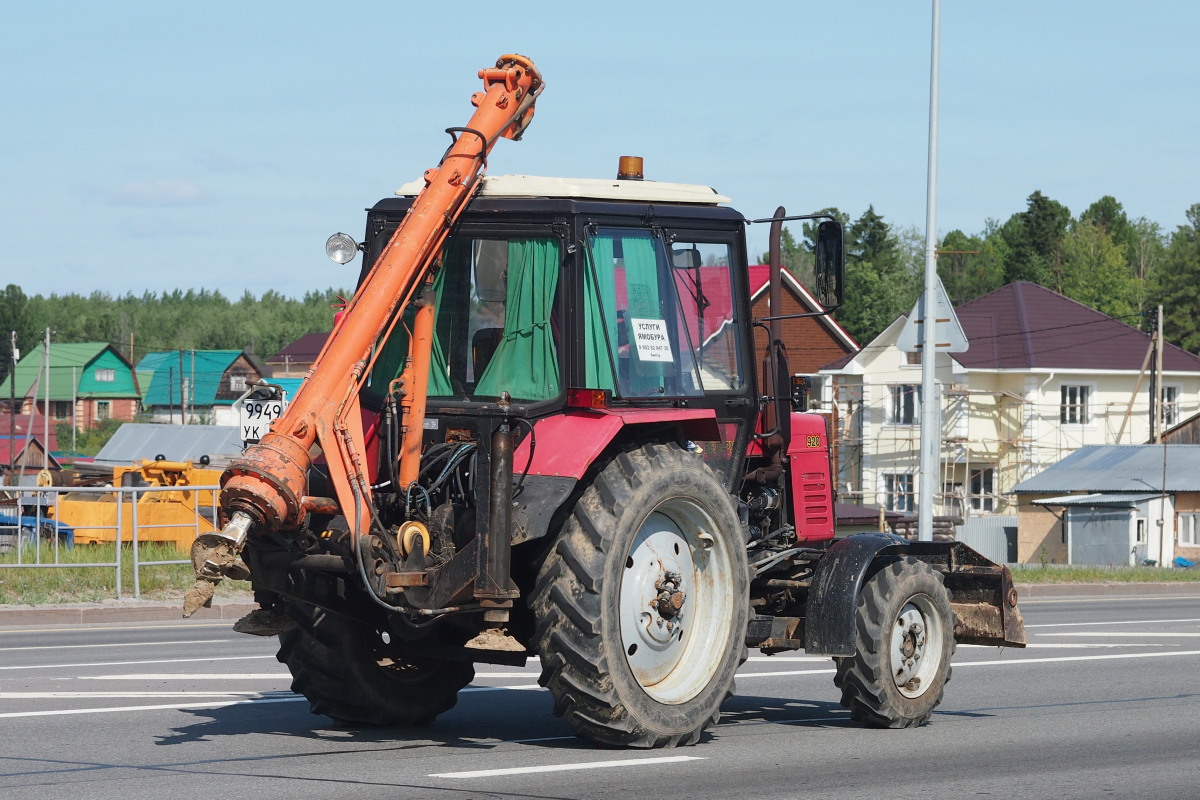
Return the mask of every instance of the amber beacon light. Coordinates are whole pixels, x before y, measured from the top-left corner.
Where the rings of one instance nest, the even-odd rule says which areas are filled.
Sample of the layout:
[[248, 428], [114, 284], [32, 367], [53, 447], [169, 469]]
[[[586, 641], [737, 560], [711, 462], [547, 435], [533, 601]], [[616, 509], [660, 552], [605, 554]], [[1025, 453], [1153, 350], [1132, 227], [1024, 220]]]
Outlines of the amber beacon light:
[[620, 156], [619, 161], [617, 180], [643, 180], [644, 176], [643, 171], [643, 158], [638, 156]]

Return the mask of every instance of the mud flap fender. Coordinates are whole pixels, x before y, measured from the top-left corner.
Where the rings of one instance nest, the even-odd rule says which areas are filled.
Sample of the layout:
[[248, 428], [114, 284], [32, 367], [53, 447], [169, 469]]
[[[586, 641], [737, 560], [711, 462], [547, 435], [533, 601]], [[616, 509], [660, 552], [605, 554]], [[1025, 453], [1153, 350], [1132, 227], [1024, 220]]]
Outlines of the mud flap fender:
[[806, 606], [804, 633], [805, 651], [810, 654], [836, 656], [855, 656], [855, 625], [857, 600], [871, 564], [878, 555], [890, 549], [899, 554], [906, 552], [909, 541], [892, 534], [878, 532], [852, 535], [835, 543], [816, 566]]

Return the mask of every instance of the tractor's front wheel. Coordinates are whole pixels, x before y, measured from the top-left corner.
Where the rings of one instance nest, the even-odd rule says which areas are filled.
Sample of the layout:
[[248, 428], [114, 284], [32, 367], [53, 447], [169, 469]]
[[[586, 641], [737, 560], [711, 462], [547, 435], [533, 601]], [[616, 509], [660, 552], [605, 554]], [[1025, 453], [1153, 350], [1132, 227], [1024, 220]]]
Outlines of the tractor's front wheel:
[[955, 644], [950, 599], [942, 575], [923, 562], [909, 558], [886, 565], [867, 582], [858, 599], [856, 629], [856, 656], [836, 658], [835, 684], [842, 690], [841, 704], [850, 710], [852, 718], [873, 728], [913, 728], [926, 722], [942, 699], [945, 684], [949, 681]]
[[291, 690], [308, 698], [313, 713], [326, 715], [345, 725], [396, 726], [417, 726], [426, 724], [455, 705], [458, 691], [473, 680], [474, 669], [471, 663], [436, 659], [407, 659], [384, 632], [359, 622], [303, 606], [303, 624], [280, 634], [280, 648], [276, 659], [287, 665], [293, 677]]
[[618, 455], [583, 493], [540, 570], [531, 602], [536, 617], [536, 645], [542, 661], [541, 681], [555, 699], [555, 713], [568, 721], [578, 735], [614, 745], [655, 747], [695, 743], [707, 726], [718, 719], [720, 706], [733, 692], [735, 671], [744, 659], [748, 604], [748, 573], [740, 529], [730, 496], [700, 458], [675, 445], [650, 445]]

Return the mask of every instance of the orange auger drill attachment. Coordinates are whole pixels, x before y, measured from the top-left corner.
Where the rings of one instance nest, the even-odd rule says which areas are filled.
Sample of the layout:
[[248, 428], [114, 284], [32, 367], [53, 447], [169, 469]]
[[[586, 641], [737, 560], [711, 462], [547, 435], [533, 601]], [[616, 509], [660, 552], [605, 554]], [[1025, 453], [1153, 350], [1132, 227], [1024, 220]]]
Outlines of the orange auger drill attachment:
[[[232, 462], [222, 477], [221, 507], [231, 521], [222, 532], [201, 536], [191, 550], [198, 581], [185, 598], [184, 617], [210, 603], [217, 581], [246, 569], [236, 560], [250, 531], [290, 530], [299, 527], [315, 498], [307, 498], [307, 477], [315, 444], [324, 452], [340, 509], [356, 542], [371, 505], [358, 392], [373, 362], [372, 346], [392, 331], [400, 314], [429, 281], [438, 251], [485, 171], [487, 157], [498, 138], [519, 139], [532, 118], [543, 81], [533, 62], [520, 55], [503, 55], [494, 67], [479, 71], [485, 87], [470, 98], [476, 109], [466, 127], [449, 129], [455, 140], [438, 165], [424, 174], [426, 184], [357, 291], [335, 331], [316, 360], [293, 401], [260, 442]], [[418, 468], [432, 338], [432, 307], [426, 299], [417, 313], [420, 330], [415, 330], [410, 347], [402, 424], [406, 430], [400, 465], [401, 486], [414, 481]]]

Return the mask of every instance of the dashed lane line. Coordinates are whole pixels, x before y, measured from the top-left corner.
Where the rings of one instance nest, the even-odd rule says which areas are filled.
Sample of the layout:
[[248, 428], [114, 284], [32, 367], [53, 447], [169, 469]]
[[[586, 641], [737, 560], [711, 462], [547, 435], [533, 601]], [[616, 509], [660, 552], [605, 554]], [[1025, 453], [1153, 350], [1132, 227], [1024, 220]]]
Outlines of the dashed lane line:
[[242, 691], [130, 691], [123, 692], [109, 691], [52, 691], [50, 692], [0, 692], [0, 700], [59, 699], [120, 699], [168, 698], [172, 697], [196, 699], [210, 697], [218, 698], [241, 697], [261, 698], [262, 692]]
[[260, 673], [152, 673], [130, 674], [74, 676], [75, 680], [108, 681], [219, 681], [244, 680], [290, 680], [291, 674], [285, 670], [280, 672]]
[[1145, 631], [1129, 632], [1047, 632], [1038, 632], [1038, 636], [1102, 637], [1146, 638], [1150, 637], [1161, 638], [1200, 638], [1200, 632], [1149, 632]]
[[1118, 625], [1150, 625], [1200, 622], [1200, 618], [1188, 618], [1184, 619], [1133, 620], [1081, 622], [1051, 623], [1025, 624], [1026, 629], [1056, 627], [1082, 627]]
[[162, 710], [211, 709], [242, 705], [307, 702], [306, 698], [299, 696], [276, 697], [185, 703], [176, 703], [153, 705], [94, 708], [63, 709], [39, 711], [5, 712], [0, 714], [0, 719], [58, 716], [104, 713], [113, 713]]
[[195, 658], [160, 659], [149, 660], [92, 662], [80, 663], [20, 665], [10, 666], [0, 666], [0, 671], [27, 670], [62, 669], [90, 667], [126, 666], [135, 665], [181, 663], [190, 663], [195, 664], [199, 659], [206, 663], [222, 661], [275, 659], [275, 655], [253, 655], [251, 656], [223, 656], [212, 657], [206, 656], [201, 659]]
[[148, 642], [53, 645], [21, 646], [8, 646], [0, 648], [1, 652], [12, 652], [58, 650], [125, 647], [160, 646], [191, 645], [198, 644], [210, 645], [230, 643], [240, 641], [236, 639], [206, 639], [204, 640], [191, 640]]
[[666, 756], [593, 762], [578, 762], [574, 763], [507, 768], [431, 774], [427, 777], [458, 779], [469, 779], [542, 773], [625, 767], [642, 767], [699, 760], [704, 760], [704, 757], [688, 756]]
[[[98, 708], [65, 709], [0, 713], [0, 718], [13, 718], [178, 709], [203, 708], [217, 708], [238, 705], [301, 702], [306, 698], [290, 695], [220, 701]], [[1012, 658], [984, 661], [969, 661], [954, 663], [956, 669], [978, 666], [1006, 666], [1030, 664], [1132, 659], [1179, 656], [1200, 656], [1200, 650], [1186, 651], [1162, 651], [1150, 653], [1131, 653], [1033, 658]], [[739, 673], [740, 679], [828, 674], [833, 674], [835, 669], [815, 669], [786, 671]], [[536, 691], [544, 689], [536, 684], [487, 687], [473, 686], [462, 689], [463, 693], [506, 691]], [[222, 693], [221, 696], [230, 696], [235, 693]]]
[[99, 623], [89, 626], [75, 626], [71, 627], [51, 626], [42, 627], [20, 626], [7, 627], [0, 630], [0, 636], [7, 635], [76, 632], [102, 632], [138, 630], [187, 630], [220, 627], [228, 629], [232, 627], [233, 621], [224, 622], [153, 625], [146, 624], [117, 626], [104, 623]]

